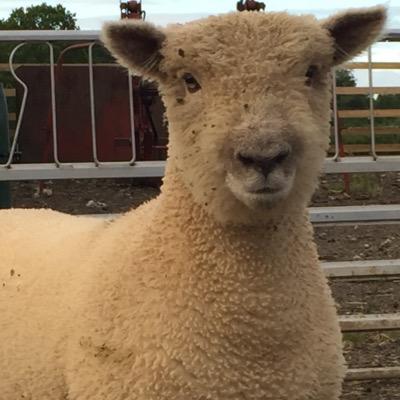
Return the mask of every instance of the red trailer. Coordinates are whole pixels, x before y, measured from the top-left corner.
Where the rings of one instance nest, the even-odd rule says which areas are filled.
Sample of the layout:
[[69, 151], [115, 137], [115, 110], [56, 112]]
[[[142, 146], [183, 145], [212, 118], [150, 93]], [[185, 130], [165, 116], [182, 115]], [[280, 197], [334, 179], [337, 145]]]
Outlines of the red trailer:
[[145, 19], [146, 14], [144, 10], [142, 10], [142, 2], [140, 1], [128, 1], [120, 0], [121, 19]]

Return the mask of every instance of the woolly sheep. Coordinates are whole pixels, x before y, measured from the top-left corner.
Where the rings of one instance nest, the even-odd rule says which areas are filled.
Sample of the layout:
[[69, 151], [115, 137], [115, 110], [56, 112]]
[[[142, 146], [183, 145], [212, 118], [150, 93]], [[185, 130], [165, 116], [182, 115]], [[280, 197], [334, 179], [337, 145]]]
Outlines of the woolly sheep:
[[338, 400], [345, 368], [341, 350], [341, 338], [333, 300], [319, 263], [306, 208], [315, 186], [328, 143], [330, 103], [330, 68], [356, 55], [376, 39], [383, 28], [386, 12], [382, 7], [344, 12], [321, 22], [310, 16], [291, 16], [286, 13], [232, 13], [163, 29], [144, 22], [111, 23], [104, 28], [104, 42], [123, 65], [158, 82], [166, 105], [170, 131], [170, 149], [161, 196], [111, 223], [41, 210], [13, 210], [0, 212], [0, 286], [0, 399], [5, 400], [95, 400], [229, 400]]

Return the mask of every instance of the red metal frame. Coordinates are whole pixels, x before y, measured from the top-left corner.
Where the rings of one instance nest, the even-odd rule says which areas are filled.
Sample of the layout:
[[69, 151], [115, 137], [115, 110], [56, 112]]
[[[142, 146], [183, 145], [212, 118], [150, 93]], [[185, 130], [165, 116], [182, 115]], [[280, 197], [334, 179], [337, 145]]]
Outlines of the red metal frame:
[[129, 1], [124, 0], [120, 0], [121, 19], [145, 19], [146, 14], [144, 10], [142, 10], [142, 1], [128, 0]]
[[241, 12], [244, 11], [264, 11], [267, 5], [263, 2], [261, 2], [253, 0], [241, 0], [237, 2], [237, 10]]

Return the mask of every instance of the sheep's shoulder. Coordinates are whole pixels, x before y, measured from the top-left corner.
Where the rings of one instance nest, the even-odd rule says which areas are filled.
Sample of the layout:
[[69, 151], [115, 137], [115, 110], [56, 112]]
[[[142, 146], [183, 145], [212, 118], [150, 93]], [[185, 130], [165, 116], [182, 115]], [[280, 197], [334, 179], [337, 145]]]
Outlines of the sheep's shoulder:
[[88, 218], [80, 218], [49, 210], [38, 210], [16, 209], [14, 210], [5, 210], [0, 212], [0, 252], [2, 256], [0, 271], [4, 280], [6, 276], [16, 275], [39, 270], [43, 272], [48, 270], [60, 269], [62, 265], [69, 266], [80, 258], [89, 244], [106, 223], [100, 220]]

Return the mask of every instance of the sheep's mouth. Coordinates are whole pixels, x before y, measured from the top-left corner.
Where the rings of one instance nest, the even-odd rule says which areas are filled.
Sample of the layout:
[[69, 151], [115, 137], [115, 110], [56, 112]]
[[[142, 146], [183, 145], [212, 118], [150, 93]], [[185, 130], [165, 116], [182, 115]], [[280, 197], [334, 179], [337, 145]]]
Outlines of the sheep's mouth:
[[266, 187], [255, 190], [249, 190], [248, 193], [253, 194], [275, 194], [279, 192], [280, 190], [281, 189]]
[[227, 186], [232, 193], [238, 200], [246, 205], [250, 208], [271, 207], [286, 199], [289, 195], [293, 186], [295, 173], [287, 175], [286, 178], [272, 184], [265, 182], [261, 184], [261, 181], [247, 181], [234, 176], [233, 174], [228, 174], [226, 181]]
[[244, 191], [240, 197], [242, 200], [245, 199], [245, 203], [251, 202], [252, 203], [256, 202], [257, 203], [263, 203], [273, 205], [279, 201], [280, 201], [287, 197], [288, 193], [289, 193], [290, 189], [289, 187], [284, 187], [279, 189], [269, 188], [268, 187], [255, 191]]

